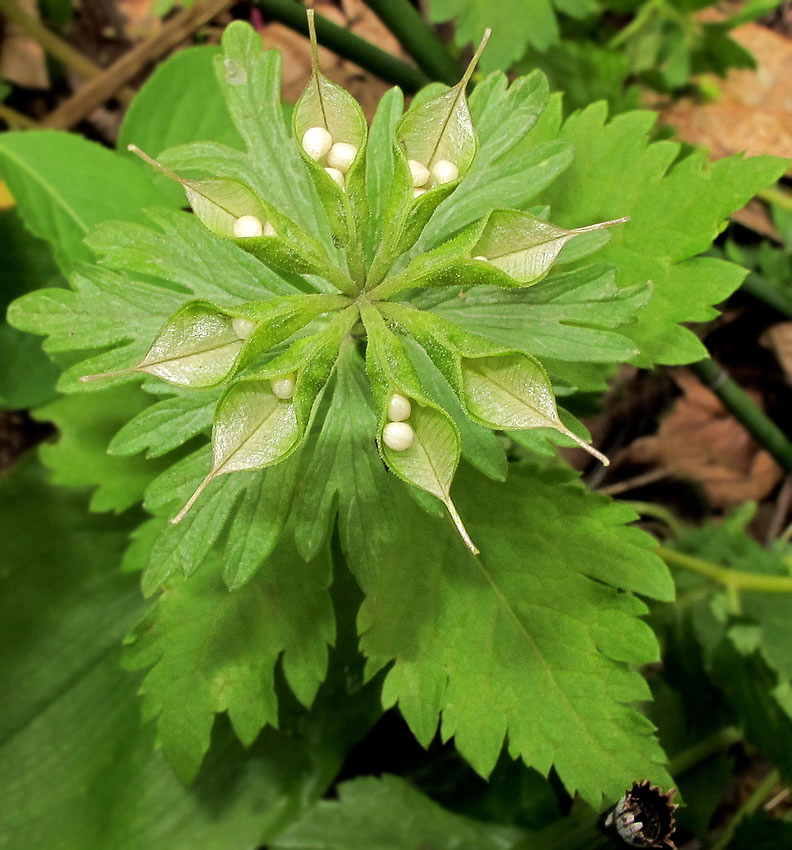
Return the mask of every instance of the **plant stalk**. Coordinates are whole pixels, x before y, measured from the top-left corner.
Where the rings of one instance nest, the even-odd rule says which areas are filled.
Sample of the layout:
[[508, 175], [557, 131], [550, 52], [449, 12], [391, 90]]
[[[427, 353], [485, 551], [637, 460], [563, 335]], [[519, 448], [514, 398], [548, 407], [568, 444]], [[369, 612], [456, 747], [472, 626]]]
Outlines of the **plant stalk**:
[[735, 592], [740, 590], [756, 592], [788, 594], [792, 594], [792, 576], [779, 576], [745, 572], [720, 566], [658, 544], [654, 551], [660, 557], [670, 566], [678, 567], [704, 576]]
[[6, 122], [11, 129], [35, 129], [39, 127], [37, 122], [23, 114], [0, 102], [0, 119]]
[[792, 296], [778, 286], [756, 273], [749, 273], [742, 284], [741, 289], [776, 310], [788, 316], [792, 316]]
[[743, 739], [742, 733], [736, 727], [730, 726], [721, 729], [679, 753], [669, 760], [668, 771], [673, 777], [678, 777], [708, 758], [724, 750]]
[[458, 82], [461, 72], [457, 63], [433, 29], [409, 0], [363, 0], [367, 5], [387, 27], [397, 39], [402, 47], [415, 61], [419, 67], [430, 79], [440, 81], [452, 86]]
[[[49, 53], [58, 60], [81, 76], [87, 79], [95, 79], [103, 73], [103, 69], [95, 64], [61, 38], [54, 34], [38, 20], [26, 12], [13, 0], [0, 0], [0, 10], [7, 19], [13, 22], [34, 39]], [[134, 89], [125, 89], [115, 94], [119, 101], [128, 105], [134, 96]]]
[[729, 844], [737, 827], [744, 818], [758, 810], [764, 801], [772, 791], [774, 787], [780, 780], [779, 770], [773, 769], [768, 775], [757, 787], [728, 823], [718, 838], [711, 846], [710, 850], [724, 850]]
[[[399, 85], [405, 92], [412, 93], [431, 81], [423, 72], [337, 25], [320, 15], [315, 15], [315, 22], [318, 41], [323, 45], [388, 82]], [[305, 7], [294, 0], [256, 0], [257, 6], [270, 17], [304, 35], [308, 35], [308, 26]]]
[[688, 367], [693, 371], [703, 384], [713, 391], [728, 409], [758, 442], [762, 446], [769, 452], [782, 468], [792, 473], [792, 445], [778, 426], [763, 413], [755, 403], [725, 371], [718, 363], [708, 358], [692, 364]]

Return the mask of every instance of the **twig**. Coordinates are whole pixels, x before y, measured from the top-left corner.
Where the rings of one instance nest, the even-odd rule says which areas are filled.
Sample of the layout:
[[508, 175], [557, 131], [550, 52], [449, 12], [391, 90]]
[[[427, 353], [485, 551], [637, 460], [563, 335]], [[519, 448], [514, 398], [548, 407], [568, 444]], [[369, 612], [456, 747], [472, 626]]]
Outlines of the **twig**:
[[416, 62], [429, 78], [453, 85], [457, 83], [461, 75], [459, 66], [435, 32], [409, 0], [363, 0], [397, 39], [402, 47]]
[[748, 274], [742, 284], [741, 289], [776, 310], [788, 316], [792, 316], [792, 297], [778, 285], [753, 272]]
[[671, 475], [671, 470], [660, 467], [628, 479], [598, 488], [596, 492], [612, 496], [627, 492], [664, 479]]
[[159, 32], [128, 52], [104, 71], [101, 76], [86, 83], [71, 97], [50, 114], [43, 123], [48, 127], [64, 129], [70, 128], [112, 96], [147, 64], [159, 58], [230, 4], [232, 0], [198, 0], [194, 6], [181, 12], [168, 21]]
[[710, 358], [691, 364], [689, 368], [695, 373], [702, 383], [714, 392], [725, 406], [756, 440], [760, 445], [764, 447], [787, 472], [792, 472], [792, 445], [781, 430], [764, 414], [754, 402], [724, 370], [718, 363]]
[[724, 850], [730, 842], [737, 827], [744, 818], [758, 810], [773, 788], [780, 780], [779, 770], [773, 769], [757, 787], [729, 821], [717, 840], [711, 846], [710, 850]]
[[630, 500], [623, 500], [619, 503], [629, 506], [639, 514], [655, 518], [666, 524], [675, 537], [680, 537], [683, 530], [683, 524], [670, 509], [656, 503]]
[[[316, 15], [315, 20], [317, 36], [319, 43], [374, 74], [384, 80], [399, 85], [405, 92], [412, 93], [431, 81], [422, 71], [403, 61], [337, 25], [320, 15]], [[257, 5], [269, 16], [303, 35], [307, 35], [308, 29], [305, 7], [294, 0], [256, 0]]]
[[746, 572], [723, 567], [683, 553], [658, 545], [654, 551], [660, 557], [670, 566], [678, 567], [702, 575], [735, 592], [742, 590], [754, 592], [792, 594], [792, 576], [780, 576]]
[[781, 534], [784, 527], [784, 522], [789, 512], [792, 501], [792, 475], [788, 475], [785, 479], [779, 493], [774, 509], [772, 518], [767, 530], [765, 541], [765, 546], [771, 546], [774, 542]]
[[[103, 69], [94, 63], [66, 42], [46, 28], [42, 23], [19, 7], [15, 0], [0, 0], [0, 11], [41, 45], [47, 52], [81, 76], [87, 79], [93, 79], [103, 75]], [[116, 93], [116, 97], [123, 103], [130, 103], [135, 93], [133, 89], [125, 89]]]
[[32, 119], [0, 102], [0, 119], [4, 120], [12, 129], [34, 129], [39, 127], [38, 123]]
[[725, 749], [742, 740], [742, 734], [736, 727], [728, 726], [697, 742], [687, 749], [679, 753], [670, 759], [668, 765], [668, 770], [671, 775], [676, 777], [686, 772], [711, 756]]

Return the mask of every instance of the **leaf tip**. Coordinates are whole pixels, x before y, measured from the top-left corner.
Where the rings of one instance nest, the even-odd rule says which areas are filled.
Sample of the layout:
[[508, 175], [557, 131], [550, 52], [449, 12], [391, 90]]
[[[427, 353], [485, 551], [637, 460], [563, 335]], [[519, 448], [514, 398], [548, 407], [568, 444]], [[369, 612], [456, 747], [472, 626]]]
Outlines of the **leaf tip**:
[[466, 546], [473, 555], [479, 555], [480, 551], [473, 542], [453, 502], [449, 498], [445, 500], [445, 505], [459, 534]]

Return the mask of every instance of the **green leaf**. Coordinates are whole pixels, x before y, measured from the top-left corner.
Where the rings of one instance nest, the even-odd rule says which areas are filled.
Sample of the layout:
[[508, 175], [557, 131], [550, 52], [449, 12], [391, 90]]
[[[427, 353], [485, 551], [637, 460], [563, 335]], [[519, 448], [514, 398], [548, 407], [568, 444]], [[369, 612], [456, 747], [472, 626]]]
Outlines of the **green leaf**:
[[573, 164], [538, 198], [549, 205], [554, 222], [571, 228], [594, 221], [630, 216], [630, 222], [613, 230], [611, 241], [598, 256], [598, 260], [615, 266], [619, 288], [652, 281], [653, 296], [628, 334], [641, 350], [640, 364], [689, 362], [705, 356], [704, 348], [692, 333], [678, 324], [683, 321], [706, 321], [717, 315], [710, 305], [720, 302], [736, 288], [745, 273], [721, 261], [694, 256], [708, 249], [728, 214], [744, 205], [757, 190], [776, 180], [786, 167], [786, 162], [769, 157], [732, 157], [710, 164], [698, 153], [676, 162], [680, 146], [671, 142], [648, 143], [648, 134], [656, 117], [651, 113], [635, 112], [622, 115], [605, 125], [605, 104], [597, 104], [571, 117], [562, 127], [548, 125], [544, 128], [550, 138], [560, 137], [576, 146]]
[[117, 140], [117, 149], [122, 152], [132, 143], [156, 156], [166, 149], [190, 142], [205, 140], [219, 141], [235, 147], [242, 147], [242, 141], [232, 124], [214, 69], [214, 58], [221, 52], [217, 46], [200, 46], [180, 50], [158, 65], [144, 83], [126, 112]]
[[332, 244], [328, 225], [307, 170], [287, 129], [281, 107], [281, 54], [274, 50], [262, 52], [261, 36], [248, 24], [236, 20], [223, 31], [223, 57], [216, 58], [216, 71], [232, 118], [247, 147], [249, 165], [256, 178], [249, 182], [253, 189], [279, 211], [326, 245]]
[[[134, 577], [117, 571], [130, 523], [86, 514], [83, 497], [49, 487], [39, 466], [26, 462], [0, 481], [0, 524], [16, 532], [0, 539], [0, 559], [5, 566], [0, 618], [15, 640], [1, 642], [0, 651], [6, 686], [0, 729], [0, 779], [6, 804], [0, 808], [0, 848], [15, 850], [20, 847], [95, 850], [192, 850], [246, 850], [269, 841], [323, 793], [340, 767], [345, 752], [372, 722], [372, 687], [360, 689], [356, 659], [341, 655], [330, 665], [334, 693], [320, 692], [316, 712], [284, 710], [280, 733], [267, 728], [252, 747], [243, 749], [225, 723], [218, 723], [208, 755], [194, 785], [189, 790], [177, 779], [155, 746], [153, 725], [141, 723], [138, 695], [139, 678], [120, 669], [120, 640], [141, 607]], [[345, 665], [350, 686], [347, 690], [340, 670]]]
[[[23, 409], [37, 406], [53, 399], [58, 369], [42, 351], [38, 340], [11, 327], [3, 320], [0, 324], [0, 360], [3, 364], [0, 374], [0, 407], [11, 409]], [[9, 210], [0, 215], [0, 241], [4, 246], [3, 264], [0, 268], [0, 315], [4, 316], [9, 303], [14, 299], [26, 293], [46, 286], [63, 285], [49, 247], [29, 234], [24, 228], [16, 210]]]
[[[298, 287], [231, 242], [215, 237], [207, 231], [193, 215], [169, 210], [148, 210], [150, 222], [156, 224], [158, 229], [140, 225], [108, 223], [99, 226], [86, 238], [86, 243], [102, 265], [154, 279], [168, 286], [178, 285], [185, 288], [195, 296], [223, 305], [262, 300], [275, 295], [285, 295], [301, 291]], [[223, 269], [223, 275], [216, 274], [219, 268]]]
[[[378, 420], [363, 362], [352, 341], [348, 339], [341, 344], [334, 384], [329, 384], [316, 416], [316, 425], [302, 452], [303, 464], [298, 475], [293, 516], [295, 539], [301, 555], [307, 559], [315, 556], [326, 539], [337, 512], [344, 555], [361, 570], [361, 561], [373, 562], [379, 548], [394, 532], [398, 525], [391, 503], [392, 477], [388, 475], [376, 449], [374, 437], [377, 431]], [[318, 491], [308, 482], [322, 481], [322, 486]]]
[[431, 0], [429, 12], [432, 21], [439, 23], [454, 19], [456, 24], [455, 41], [460, 47], [478, 42], [486, 28], [492, 28], [493, 34], [490, 43], [482, 58], [482, 69], [486, 72], [496, 69], [506, 70], [522, 57], [528, 44], [544, 51], [559, 38], [559, 30], [556, 9], [577, 18], [582, 18], [592, 11], [592, 4], [587, 0], [532, 0], [528, 5], [517, 5], [511, 0]]
[[113, 436], [128, 419], [144, 409], [150, 402], [149, 397], [135, 386], [122, 386], [104, 389], [88, 398], [80, 395], [63, 397], [37, 410], [35, 415], [38, 420], [53, 422], [60, 433], [56, 442], [41, 445], [40, 455], [45, 465], [51, 470], [53, 483], [73, 487], [97, 487], [90, 501], [91, 511], [124, 511], [142, 500], [143, 492], [150, 481], [170, 464], [165, 459], [147, 461], [140, 457], [134, 458], [113, 457], [107, 454], [107, 446]]
[[632, 593], [670, 600], [674, 590], [666, 569], [651, 551], [653, 540], [638, 530], [622, 527], [633, 518], [629, 510], [585, 490], [567, 469], [531, 466], [513, 470], [506, 484], [495, 484], [462, 468], [457, 474], [455, 496], [483, 553], [477, 559], [465, 550], [442, 522], [427, 517], [405, 497], [399, 498], [398, 511], [403, 528], [425, 527], [422, 535], [402, 535], [379, 549], [378, 573], [364, 572], [360, 577], [366, 597], [359, 619], [361, 646], [373, 670], [392, 663], [384, 683], [383, 704], [397, 704], [419, 740], [428, 746], [442, 712], [442, 737], [454, 737], [459, 752], [484, 776], [490, 772], [507, 737], [509, 752], [546, 776], [552, 765], [569, 793], [577, 792], [597, 809], [603, 797], [615, 801], [638, 775], [669, 786], [671, 781], [660, 765], [664, 756], [651, 735], [652, 725], [635, 710], [634, 703], [649, 698], [648, 687], [632, 666], [646, 664], [659, 656], [655, 637], [638, 617], [647, 609]]
[[127, 663], [134, 668], [153, 666], [142, 686], [145, 716], [157, 718], [158, 737], [166, 758], [183, 781], [192, 781], [208, 748], [215, 713], [226, 711], [241, 742], [249, 747], [266, 724], [278, 724], [278, 702], [275, 691], [275, 665], [281, 655], [287, 682], [303, 705], [310, 705], [327, 671], [328, 648], [335, 636], [334, 616], [328, 591], [331, 581], [330, 560], [326, 553], [307, 563], [297, 554], [293, 544], [283, 539], [252, 581], [240, 589], [230, 593], [223, 583], [217, 559], [189, 580], [171, 580], [168, 590], [128, 638]]
[[394, 87], [384, 94], [378, 105], [370, 127], [366, 151], [365, 176], [367, 200], [369, 215], [364, 240], [368, 258], [372, 257], [382, 237], [385, 223], [385, 212], [394, 173], [393, 134], [397, 123], [403, 112], [404, 98], [400, 89]]
[[201, 433], [209, 432], [216, 402], [220, 391], [209, 392], [182, 390], [180, 394], [149, 405], [128, 421], [113, 438], [108, 447], [109, 454], [132, 455], [145, 451], [148, 458], [159, 457], [177, 448]]
[[69, 273], [77, 261], [90, 260], [90, 255], [81, 240], [93, 226], [110, 219], [142, 221], [144, 207], [163, 203], [165, 199], [150, 183], [141, 179], [139, 169], [124, 158], [99, 145], [72, 134], [50, 131], [5, 132], [0, 140], [0, 171], [10, 190], [25, 224], [34, 236], [45, 240], [52, 246], [56, 260], [64, 273]]
[[319, 802], [300, 819], [279, 835], [272, 846], [276, 850], [383, 850], [387, 848], [432, 848], [436, 850], [504, 850], [515, 845], [523, 833], [518, 829], [484, 824], [446, 810], [398, 777], [385, 774], [379, 778], [365, 777], [346, 782], [339, 786], [337, 800]]
[[464, 300], [448, 290], [436, 290], [410, 302], [418, 307], [426, 307], [452, 322], [505, 346], [544, 358], [595, 363], [629, 361], [636, 353], [635, 346], [620, 333], [614, 333], [613, 329], [629, 323], [649, 298], [651, 289], [645, 284], [619, 289], [615, 285], [615, 272], [599, 266], [588, 266], [577, 270], [554, 274], [539, 286], [517, 292], [476, 288], [466, 291]]

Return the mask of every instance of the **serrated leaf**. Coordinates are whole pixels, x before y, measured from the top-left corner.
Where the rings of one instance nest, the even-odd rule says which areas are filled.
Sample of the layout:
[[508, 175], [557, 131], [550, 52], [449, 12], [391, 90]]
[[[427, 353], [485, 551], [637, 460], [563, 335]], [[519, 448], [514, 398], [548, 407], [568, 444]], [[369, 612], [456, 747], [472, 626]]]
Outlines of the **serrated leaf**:
[[493, 29], [493, 36], [488, 49], [482, 58], [482, 68], [486, 72], [496, 69], [506, 70], [522, 57], [528, 43], [542, 51], [558, 40], [559, 32], [556, 10], [581, 19], [593, 9], [589, 0], [533, 0], [527, 6], [515, 6], [513, 0], [431, 0], [429, 12], [432, 22], [444, 22], [453, 18], [456, 22], [455, 41], [461, 47], [478, 41], [487, 27]]
[[178, 145], [201, 140], [211, 140], [228, 143], [233, 147], [242, 147], [242, 141], [231, 122], [214, 70], [214, 57], [220, 52], [218, 46], [207, 46], [183, 48], [156, 66], [153, 72], [146, 80], [127, 110], [118, 135], [117, 147], [122, 153], [131, 142], [156, 156], [166, 149]]
[[210, 431], [215, 404], [219, 395], [219, 390], [213, 393], [199, 392], [192, 393], [188, 392], [151, 404], [127, 422], [113, 438], [108, 447], [109, 454], [132, 455], [146, 450], [146, 457], [159, 457], [177, 448], [199, 434]]
[[[462, 468], [458, 473], [455, 494], [483, 552], [479, 559], [469, 554], [441, 522], [426, 517], [403, 496], [397, 505], [401, 522], [410, 528], [424, 525], [425, 533], [381, 548], [378, 574], [362, 573], [366, 598], [359, 617], [361, 645], [374, 670], [393, 662], [384, 684], [383, 703], [397, 704], [421, 743], [429, 744], [442, 711], [442, 737], [454, 737], [457, 748], [481, 774], [489, 774], [507, 737], [509, 752], [546, 776], [552, 765], [570, 794], [576, 791], [597, 809], [603, 798], [616, 800], [638, 775], [669, 786], [671, 781], [660, 765], [664, 756], [652, 736], [652, 726], [632, 706], [649, 695], [646, 683], [630, 665], [655, 660], [659, 649], [637, 614], [646, 610], [631, 592], [670, 600], [674, 588], [662, 563], [651, 553], [652, 539], [622, 524], [632, 518], [627, 510], [585, 490], [562, 468], [530, 467], [513, 470], [506, 484], [494, 484]], [[624, 648], [635, 646], [625, 663]]]
[[110, 219], [142, 221], [144, 207], [163, 203], [166, 199], [149, 183], [140, 179], [140, 170], [120, 156], [77, 135], [52, 131], [4, 132], [0, 145], [0, 169], [26, 225], [31, 232], [51, 245], [58, 263], [64, 273], [70, 273], [75, 262], [90, 260], [90, 255], [81, 240], [93, 226]]
[[709, 258], [695, 258], [696, 254], [708, 249], [727, 215], [744, 204], [760, 188], [774, 181], [786, 169], [786, 162], [767, 157], [732, 157], [710, 164], [698, 153], [676, 162], [679, 146], [666, 141], [649, 144], [647, 137], [656, 117], [651, 113], [631, 112], [605, 123], [606, 106], [599, 103], [570, 118], [563, 126], [548, 124], [543, 128], [548, 138], [560, 138], [575, 145], [575, 161], [538, 199], [551, 207], [553, 221], [568, 227], [629, 215], [631, 222], [613, 230], [611, 240], [597, 258], [616, 267], [619, 288], [652, 281], [654, 295], [628, 333], [642, 352], [640, 364], [690, 362], [706, 355], [702, 344], [678, 322], [709, 320], [716, 315], [711, 305], [720, 302], [735, 289], [744, 275], [736, 268]]
[[309, 706], [327, 670], [328, 648], [335, 636], [334, 616], [328, 590], [332, 578], [329, 558], [326, 553], [306, 564], [285, 539], [272, 553], [253, 580], [238, 591], [228, 592], [216, 563], [196, 573], [189, 581], [172, 580], [167, 592], [128, 639], [127, 664], [136, 668], [154, 665], [142, 685], [146, 715], [157, 717], [158, 736], [166, 759], [185, 781], [193, 779], [207, 750], [215, 713], [226, 711], [237, 734], [244, 745], [251, 745], [264, 725], [278, 725], [278, 709], [275, 688], [275, 665], [282, 653], [285, 677], [300, 702]]
[[276, 850], [365, 850], [402, 847], [429, 848], [436, 850], [507, 850], [523, 837], [522, 831], [515, 828], [486, 824], [449, 812], [398, 777], [385, 774], [380, 777], [362, 777], [339, 785], [337, 800], [320, 801], [298, 821], [281, 833], [272, 846]]
[[53, 399], [58, 369], [42, 351], [38, 340], [9, 326], [4, 319], [8, 304], [14, 299], [28, 292], [48, 286], [64, 286], [48, 246], [35, 238], [24, 228], [16, 210], [6, 210], [0, 216], [0, 241], [4, 246], [3, 264], [0, 268], [0, 315], [4, 317], [0, 324], [0, 362], [4, 363], [0, 373], [0, 407], [8, 409], [23, 409], [37, 406]]
[[150, 398], [137, 387], [128, 385], [103, 389], [89, 397], [80, 395], [63, 397], [37, 410], [35, 414], [38, 420], [54, 422], [59, 432], [58, 441], [42, 445], [39, 452], [42, 460], [51, 471], [53, 483], [73, 487], [97, 487], [89, 502], [92, 511], [124, 511], [142, 500], [142, 495], [149, 482], [168, 466], [168, 461], [160, 459], [148, 461], [141, 457], [132, 458], [112, 457], [107, 454], [107, 446], [113, 436], [128, 419], [144, 409], [150, 402]]
[[622, 289], [615, 287], [615, 272], [601, 266], [589, 266], [575, 271], [556, 273], [540, 285], [517, 293], [473, 288], [461, 300], [452, 292], [437, 290], [412, 301], [415, 306], [428, 308], [450, 321], [505, 346], [544, 358], [597, 363], [626, 361], [635, 355], [637, 348], [625, 337], [611, 330], [629, 323], [648, 300], [651, 290], [646, 284]]
[[[296, 293], [303, 290], [231, 242], [211, 236], [193, 215], [177, 211], [159, 209], [148, 210], [149, 226], [128, 224], [104, 223], [92, 231], [85, 241], [101, 264], [148, 278], [155, 278], [169, 285], [182, 286], [195, 296], [223, 305], [247, 301], [264, 300], [271, 296]], [[216, 274], [219, 268], [223, 269], [223, 275]]]
[[[334, 383], [329, 384], [316, 417], [317, 427], [305, 446], [300, 474], [296, 477], [295, 502], [293, 516], [296, 543], [304, 559], [314, 557], [325, 540], [337, 511], [342, 544], [347, 558], [359, 565], [362, 558], [371, 560], [379, 545], [391, 536], [398, 524], [391, 508], [390, 492], [393, 485], [377, 452], [375, 440], [378, 420], [363, 362], [352, 341], [348, 339], [341, 344]], [[322, 481], [318, 494], [311, 482]]]

